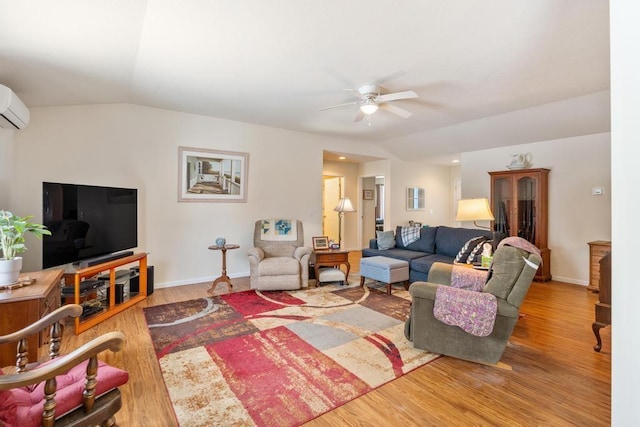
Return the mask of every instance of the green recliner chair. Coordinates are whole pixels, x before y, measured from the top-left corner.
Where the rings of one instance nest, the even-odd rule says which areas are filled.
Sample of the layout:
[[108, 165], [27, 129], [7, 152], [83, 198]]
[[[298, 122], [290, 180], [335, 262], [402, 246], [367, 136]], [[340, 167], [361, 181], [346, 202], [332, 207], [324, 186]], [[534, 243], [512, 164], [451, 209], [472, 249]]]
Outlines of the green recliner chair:
[[[454, 266], [449, 264], [435, 263], [430, 270], [427, 282], [414, 282], [409, 289], [412, 299], [410, 316], [405, 325], [405, 335], [408, 340], [413, 342], [415, 348], [425, 349], [431, 352], [480, 363], [495, 364], [500, 360], [510, 336], [519, 317], [519, 308], [542, 260], [535, 252], [503, 244], [496, 249], [483, 292], [495, 295], [497, 302], [497, 311], [493, 328], [487, 336], [479, 336], [466, 332], [460, 327], [443, 323], [434, 316], [434, 306], [438, 285], [451, 286], [451, 279]], [[462, 292], [474, 292], [469, 289]]]

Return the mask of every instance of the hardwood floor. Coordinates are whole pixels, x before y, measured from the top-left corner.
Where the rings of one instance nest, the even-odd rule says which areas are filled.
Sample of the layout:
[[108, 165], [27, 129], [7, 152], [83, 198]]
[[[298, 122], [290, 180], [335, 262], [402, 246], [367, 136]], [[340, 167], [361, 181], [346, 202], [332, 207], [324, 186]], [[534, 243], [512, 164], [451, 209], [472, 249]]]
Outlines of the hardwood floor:
[[[610, 327], [602, 329], [603, 348], [600, 353], [594, 351], [595, 338], [591, 329], [597, 296], [581, 286], [552, 282], [532, 284], [521, 310], [526, 315], [519, 320], [502, 360], [511, 370], [471, 363], [447, 357], [443, 357], [310, 422], [306, 426], [359, 426], [374, 425], [425, 426], [476, 425], [509, 426], [553, 425], [610, 426], [611, 346]], [[120, 427], [139, 426], [177, 426], [150, 340], [142, 311], [144, 307], [206, 296], [211, 283], [204, 283], [158, 290], [145, 301], [77, 336], [68, 328], [62, 350], [67, 351], [107, 331], [120, 330], [128, 337], [125, 349], [118, 354], [102, 353], [103, 360], [129, 371], [130, 381], [122, 388], [124, 405], [116, 416]], [[358, 254], [353, 254], [350, 283], [358, 281]], [[249, 289], [249, 278], [234, 279], [234, 292]], [[226, 284], [219, 284], [216, 293], [227, 293]], [[224, 420], [211, 420], [211, 425], [225, 425]]]

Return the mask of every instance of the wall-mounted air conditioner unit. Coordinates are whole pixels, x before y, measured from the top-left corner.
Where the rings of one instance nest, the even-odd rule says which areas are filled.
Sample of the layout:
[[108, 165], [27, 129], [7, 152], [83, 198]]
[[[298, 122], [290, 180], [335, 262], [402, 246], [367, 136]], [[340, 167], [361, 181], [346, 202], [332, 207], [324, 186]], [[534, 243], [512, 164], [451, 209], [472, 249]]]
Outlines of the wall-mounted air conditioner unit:
[[20, 129], [25, 127], [29, 123], [30, 113], [28, 109], [12, 90], [6, 86], [0, 85], [0, 128]]

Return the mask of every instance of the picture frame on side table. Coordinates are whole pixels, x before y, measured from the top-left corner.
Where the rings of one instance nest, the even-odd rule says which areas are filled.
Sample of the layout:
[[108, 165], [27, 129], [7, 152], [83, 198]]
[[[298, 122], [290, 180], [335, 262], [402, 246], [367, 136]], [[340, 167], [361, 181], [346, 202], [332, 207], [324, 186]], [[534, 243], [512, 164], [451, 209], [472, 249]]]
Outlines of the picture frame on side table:
[[313, 247], [314, 250], [328, 250], [329, 248], [329, 241], [327, 236], [320, 236], [316, 237], [312, 237]]
[[186, 147], [179, 147], [178, 202], [234, 202], [247, 203], [248, 164], [248, 153]]
[[374, 198], [374, 190], [365, 190], [367, 189], [363, 190], [363, 200], [373, 200]]

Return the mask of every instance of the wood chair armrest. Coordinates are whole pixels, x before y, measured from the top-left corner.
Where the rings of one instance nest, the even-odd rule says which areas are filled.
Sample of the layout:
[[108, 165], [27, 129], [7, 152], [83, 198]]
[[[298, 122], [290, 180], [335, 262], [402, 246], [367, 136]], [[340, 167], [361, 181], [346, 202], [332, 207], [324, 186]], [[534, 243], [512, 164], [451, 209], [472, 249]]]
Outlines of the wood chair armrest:
[[0, 336], [0, 344], [16, 342], [31, 335], [36, 334], [47, 328], [53, 324], [68, 317], [77, 317], [81, 315], [83, 310], [80, 305], [70, 304], [61, 307], [52, 312], [35, 322], [22, 329], [7, 335]]
[[116, 352], [122, 349], [126, 337], [120, 332], [110, 332], [94, 339], [73, 351], [65, 355], [52, 360], [44, 366], [34, 368], [29, 371], [16, 374], [0, 375], [0, 390], [5, 390], [39, 383], [66, 372], [71, 368], [92, 357], [106, 350], [110, 350]]

